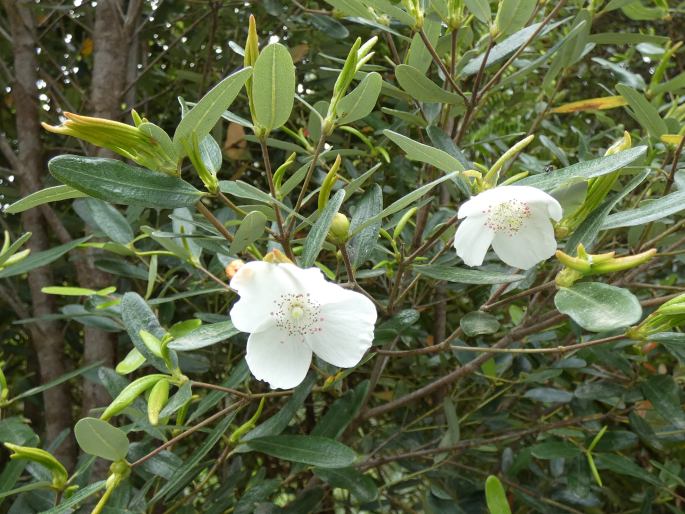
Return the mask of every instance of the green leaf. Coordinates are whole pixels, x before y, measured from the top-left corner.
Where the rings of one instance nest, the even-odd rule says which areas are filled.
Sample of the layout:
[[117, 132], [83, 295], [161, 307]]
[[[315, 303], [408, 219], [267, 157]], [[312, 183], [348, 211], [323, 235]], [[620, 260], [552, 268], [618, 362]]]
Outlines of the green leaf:
[[23, 260], [0, 271], [0, 279], [6, 278], [26, 273], [36, 268], [48, 265], [89, 239], [89, 236], [77, 239], [65, 244], [57, 246], [45, 251], [31, 254]]
[[173, 137], [173, 143], [179, 156], [185, 155], [183, 141], [192, 142], [192, 135], [196, 134], [198, 142], [202, 140], [212, 129], [237, 96], [245, 83], [252, 73], [252, 68], [245, 68], [234, 73], [225, 78], [215, 86], [189, 111], [184, 116], [177, 127]]
[[301, 266], [305, 268], [311, 267], [314, 263], [319, 253], [328, 234], [331, 225], [335, 216], [338, 212], [345, 198], [345, 190], [339, 190], [329, 201], [321, 213], [318, 219], [309, 232], [308, 236], [305, 240], [302, 254], [300, 261]]
[[639, 146], [615, 154], [577, 163], [565, 168], [560, 169], [549, 173], [544, 173], [528, 177], [516, 182], [516, 185], [523, 185], [535, 187], [546, 191], [550, 191], [567, 182], [575, 178], [581, 178], [588, 179], [608, 174], [629, 165], [643, 155], [647, 151], [647, 146]]
[[360, 409], [368, 393], [369, 387], [369, 381], [365, 380], [359, 384], [352, 390], [347, 391], [343, 396], [334, 401], [312, 430], [310, 435], [336, 439], [340, 437], [348, 426], [354, 420]]
[[191, 382], [185, 382], [169, 400], [162, 410], [159, 415], [160, 418], [164, 418], [170, 416], [191, 400], [192, 396]]
[[507, 499], [505, 490], [500, 480], [495, 475], [490, 475], [486, 480], [485, 489], [486, 501], [490, 514], [511, 514], [511, 510]]
[[488, 0], [465, 0], [465, 4], [469, 11], [480, 21], [489, 25], [492, 17], [489, 2]]
[[81, 449], [86, 453], [111, 461], [116, 461], [125, 459], [128, 453], [129, 443], [126, 435], [121, 429], [114, 427], [105, 421], [94, 418], [87, 417], [78, 421], [74, 428], [74, 434]]
[[658, 110], [646, 98], [643, 94], [628, 86], [623, 84], [617, 84], [616, 89], [627, 102], [639, 124], [653, 137], [657, 138], [664, 134], [668, 133], [668, 128], [665, 121], [660, 117]]
[[460, 326], [466, 336], [471, 337], [486, 334], [494, 334], [499, 330], [500, 324], [496, 317], [488, 313], [479, 311], [471, 311], [460, 318]]
[[548, 460], [560, 458], [573, 458], [581, 453], [580, 449], [576, 446], [568, 442], [560, 441], [550, 441], [537, 444], [531, 447], [530, 449], [533, 456], [540, 459]]
[[406, 157], [409, 159], [427, 163], [443, 171], [449, 172], [456, 171], [463, 171], [464, 167], [456, 158], [444, 151], [415, 141], [408, 137], [386, 129], [382, 133], [407, 153]]
[[670, 423], [679, 430], [685, 429], [685, 413], [681, 405], [680, 396], [680, 387], [670, 375], [656, 375], [650, 377], [642, 384], [641, 389], [646, 399], [650, 401], [655, 409], [663, 419]]
[[27, 390], [14, 397], [10, 401], [12, 402], [38, 394], [53, 387], [97, 368], [103, 364], [102, 360], [95, 362], [64, 374], [57, 378], [39, 386], [34, 387]]
[[[410, 65], [402, 64], [395, 67], [395, 75], [398, 82], [402, 88], [414, 98], [419, 101], [424, 102], [446, 103], [465, 108], [464, 101], [458, 94], [446, 91], [431, 80], [423, 73]], [[455, 113], [459, 113], [458, 109]]]
[[558, 389], [547, 387], [531, 388], [524, 394], [524, 398], [528, 398], [534, 400], [550, 404], [555, 403], [568, 403], [572, 401], [574, 397], [572, 393]]
[[603, 332], [627, 327], [639, 321], [642, 314], [642, 308], [637, 298], [628, 290], [602, 283], [594, 282], [575, 283], [571, 288], [561, 288], [555, 296], [554, 301], [556, 307], [560, 312], [569, 316], [584, 329], [594, 332]]
[[260, 53], [255, 63], [252, 81], [252, 92], [256, 122], [269, 132], [285, 124], [290, 116], [293, 105], [295, 93], [295, 68], [290, 53], [282, 44], [272, 43], [264, 48]]
[[569, 238], [566, 245], [566, 252], [575, 251], [578, 244], [583, 244], [587, 250], [591, 250], [597, 235], [602, 228], [608, 215], [615, 206], [628, 194], [644, 181], [645, 178], [650, 174], [650, 170], [646, 169], [638, 174], [625, 186], [621, 192], [608, 199], [593, 211], [589, 215], [573, 233]]
[[324, 468], [342, 468], [350, 466], [356, 459], [356, 453], [348, 447], [332, 439], [317, 436], [285, 435], [269, 436], [253, 439], [246, 443], [251, 450], [260, 452], [281, 459]]
[[108, 203], [94, 198], [87, 198], [85, 202], [95, 223], [105, 234], [110, 239], [115, 242], [125, 245], [129, 243], [134, 237], [134, 233], [126, 219], [117, 209]]
[[174, 473], [174, 477], [166, 482], [157, 492], [150, 502], [154, 503], [165, 497], [169, 498], [197, 475], [197, 471], [196, 467], [217, 443], [228, 429], [236, 416], [236, 410], [225, 416], [209, 434], [201, 446], [195, 448], [189, 457], [184, 460], [183, 465], [176, 469]]
[[602, 453], [602, 454], [596, 453], [594, 457], [596, 465], [599, 469], [607, 469], [616, 473], [633, 477], [648, 483], [655, 485], [661, 485], [660, 481], [642, 468], [632, 460], [622, 456]]
[[635, 209], [624, 211], [608, 216], [602, 226], [602, 230], [643, 225], [666, 217], [679, 212], [685, 209], [685, 191], [676, 191], [663, 197], [645, 202]]
[[204, 194], [180, 178], [128, 165], [119, 160], [68, 155], [61, 155], [49, 160], [48, 167], [52, 175], [60, 181], [93, 197], [112, 203], [150, 207], [169, 208], [191, 206], [198, 202]]
[[88, 195], [67, 185], [58, 185], [60, 186], [49, 187], [33, 193], [15, 202], [5, 209], [4, 213], [12, 214], [19, 213], [40, 205], [53, 202], [70, 199], [86, 197]]
[[[357, 269], [367, 260], [374, 249], [382, 223], [378, 216], [383, 207], [382, 190], [378, 184], [373, 184], [364, 194], [359, 201], [352, 217], [350, 225], [350, 233], [355, 234], [348, 243], [348, 249], [353, 268]], [[357, 227], [361, 226], [366, 220], [376, 218], [376, 221], [357, 232]]]
[[[656, 95], [668, 92], [673, 92], [678, 90], [685, 89], [685, 72], [684, 72], [671, 79], [665, 82], [656, 85], [650, 88], [651, 93]], [[9, 212], [9, 208], [8, 210], [5, 212]]]
[[510, 274], [460, 268], [452, 266], [438, 265], [414, 265], [413, 270], [423, 275], [439, 280], [444, 280], [450, 282], [469, 284], [501, 284], [519, 281], [523, 279], [524, 275]]
[[92, 289], [76, 287], [48, 286], [41, 289], [42, 293], [49, 294], [67, 296], [92, 296], [97, 295], [98, 291]]
[[521, 29], [531, 17], [536, 4], [536, 0], [502, 0], [499, 4], [499, 8], [496, 16], [495, 23], [499, 31], [503, 35], [509, 35]]
[[153, 354], [144, 343], [140, 335], [140, 331], [143, 330], [160, 339], [164, 338], [165, 332], [155, 315], [142, 297], [136, 293], [132, 292], [127, 292], [122, 298], [120, 306], [122, 319], [126, 328], [128, 334], [135, 347], [146, 359], [151, 364], [161, 371], [168, 372], [166, 365], [163, 360]]
[[341, 125], [350, 123], [358, 120], [364, 118], [371, 113], [377, 102], [381, 89], [383, 81], [379, 73], [373, 72], [366, 75], [362, 81], [348, 94], [341, 99], [336, 108], [336, 115], [338, 116], [336, 123]]
[[324, 0], [329, 4], [346, 16], [353, 16], [355, 17], [371, 19], [371, 15], [368, 9], [361, 0]]
[[[416, 32], [413, 37], [407, 53], [406, 64], [410, 65], [425, 75], [428, 71], [432, 62], [432, 57], [420, 35]], [[425, 35], [433, 47], [438, 46], [442, 23], [438, 16], [432, 15], [425, 17], [423, 29]], [[412, 21], [409, 25], [413, 25]]]
[[194, 350], [218, 343], [226, 340], [239, 333], [230, 320], [222, 322], [204, 325], [179, 338], [172, 340], [168, 346], [171, 349], [179, 351], [187, 351]]
[[229, 254], [236, 255], [242, 251], [261, 237], [266, 229], [267, 218], [261, 211], [251, 211], [243, 219], [234, 235], [234, 239], [229, 248]]
[[347, 490], [361, 503], [370, 502], [376, 499], [379, 493], [377, 486], [372, 478], [360, 472], [353, 468], [342, 468], [336, 469], [314, 468], [314, 474], [329, 484], [333, 487], [339, 488]]

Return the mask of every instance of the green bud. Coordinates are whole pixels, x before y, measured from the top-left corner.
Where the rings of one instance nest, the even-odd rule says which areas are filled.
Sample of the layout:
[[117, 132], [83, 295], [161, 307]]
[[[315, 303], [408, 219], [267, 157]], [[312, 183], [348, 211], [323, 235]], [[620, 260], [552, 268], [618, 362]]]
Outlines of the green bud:
[[396, 241], [399, 237], [407, 224], [417, 211], [417, 207], [413, 207], [406, 212], [399, 221], [396, 226], [393, 233], [392, 240]]
[[320, 210], [324, 209], [328, 202], [332, 189], [338, 178], [337, 173], [341, 165], [341, 159], [340, 155], [337, 155], [335, 161], [328, 172], [321, 186], [318, 198], [318, 209]]
[[588, 276], [612, 273], [627, 270], [640, 265], [652, 259], [656, 253], [656, 249], [651, 249], [639, 254], [620, 257], [615, 257], [615, 252], [611, 252], [600, 254], [588, 254], [582, 244], [579, 244], [577, 248], [577, 256], [573, 257], [559, 250], [555, 254], [557, 258], [565, 267], [556, 275], [555, 281], [558, 287], [570, 287], [576, 281]]
[[186, 139], [183, 142], [184, 149], [199, 177], [209, 192], [214, 194], [218, 192], [219, 188], [218, 180], [215, 173], [208, 169], [203, 159], [197, 135], [193, 132], [191, 145]]
[[115, 370], [118, 374], [125, 375], [134, 371], [144, 364], [146, 360], [144, 356], [134, 347], [118, 365], [117, 365]]
[[152, 374], [138, 379], [132, 382], [122, 390], [120, 394], [114, 399], [101, 415], [99, 419], [108, 420], [113, 416], [121, 412], [135, 401], [139, 396], [158, 382], [162, 378], [170, 378], [166, 375], [162, 374]]
[[162, 344], [160, 340], [156, 337], [150, 333], [146, 331], [141, 329], [139, 335], [145, 345], [150, 351], [154, 355], [161, 358], [162, 356]]
[[534, 139], [535, 135], [531, 135], [518, 142], [505, 152], [492, 166], [487, 173], [484, 179], [486, 189], [487, 188], [491, 188], [496, 186], [499, 180], [499, 175], [501, 170], [506, 163], [512, 159], [521, 151], [531, 143]]
[[3, 371], [1, 366], [5, 363], [0, 363], [0, 406], [4, 400], [8, 397], [9, 391], [6, 378]]
[[159, 414], [166, 404], [169, 397], [169, 381], [166, 379], [160, 379], [152, 388], [148, 400], [148, 418], [151, 424], [155, 427], [159, 422]]
[[256, 412], [248, 421], [236, 429], [229, 437], [229, 444], [234, 444], [240, 441], [241, 437], [255, 427], [258, 420], [262, 412], [265, 402], [266, 398], [262, 397]]
[[14, 460], [29, 460], [35, 462], [48, 469], [52, 476], [52, 487], [58, 490], [63, 490], [67, 483], [68, 479], [68, 474], [64, 466], [51, 454], [43, 449], [31, 447], [27, 447], [16, 445], [9, 443], [4, 443], [5, 447], [9, 449], [12, 453], [9, 457]]
[[331, 240], [338, 244], [342, 244], [348, 239], [350, 222], [348, 218], [344, 214], [340, 213], [336, 213], [331, 224], [328, 235]]
[[292, 165], [296, 160], [297, 155], [294, 151], [286, 160], [273, 174], [273, 181], [277, 196], [281, 197], [280, 192], [283, 177], [285, 173]]
[[646, 340], [651, 336], [661, 332], [666, 332], [678, 327], [685, 325], [685, 294], [681, 294], [663, 304], [638, 325], [629, 329], [626, 334], [629, 338], [637, 340]]

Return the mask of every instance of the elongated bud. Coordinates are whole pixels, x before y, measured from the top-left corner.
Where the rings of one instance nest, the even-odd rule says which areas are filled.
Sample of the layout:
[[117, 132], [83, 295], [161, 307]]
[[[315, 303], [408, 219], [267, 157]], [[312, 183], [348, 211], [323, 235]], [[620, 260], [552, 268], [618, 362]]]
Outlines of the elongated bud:
[[156, 426], [159, 422], [159, 414], [166, 404], [169, 397], [169, 381], [166, 379], [160, 379], [151, 389], [148, 399], [148, 419], [151, 425]]
[[417, 211], [417, 207], [413, 207], [406, 212], [399, 221], [396, 226], [393, 233], [393, 240], [397, 240], [401, 234], [404, 229], [406, 225], [411, 219]]
[[288, 263], [293, 264], [293, 262], [278, 249], [273, 249], [264, 256], [263, 261], [271, 263]]
[[565, 267], [557, 274], [555, 281], [558, 287], [569, 287], [576, 281], [586, 276], [612, 273], [633, 268], [642, 264], [652, 259], [656, 254], [656, 249], [651, 249], [636, 255], [632, 255], [620, 257], [615, 257], [615, 252], [611, 252], [600, 254], [588, 254], [582, 244], [579, 244], [577, 248], [577, 256], [573, 257], [559, 250], [555, 254], [557, 258]]
[[51, 454], [43, 449], [32, 447], [27, 447], [16, 445], [9, 443], [4, 443], [5, 447], [9, 449], [12, 453], [9, 457], [14, 460], [29, 460], [35, 462], [48, 469], [52, 476], [52, 486], [56, 489], [63, 490], [66, 485], [68, 478], [68, 474], [64, 466]]
[[145, 345], [154, 355], [158, 357], [162, 357], [162, 344], [160, 340], [156, 337], [150, 333], [144, 330], [140, 330], [139, 335]]
[[632, 148], [632, 139], [630, 134], [628, 131], [624, 131], [623, 137], [610, 146], [605, 153], [605, 156], [612, 155], [617, 153]]
[[115, 370], [118, 374], [124, 375], [130, 373], [134, 371], [144, 364], [146, 360], [144, 356], [134, 347], [116, 367]]
[[318, 207], [320, 211], [327, 205], [332, 189], [337, 179], [337, 173], [341, 165], [341, 159], [340, 155], [337, 155], [335, 161], [331, 167], [324, 180], [321, 187], [318, 198]]
[[157, 383], [160, 379], [164, 378], [168, 379], [169, 377], [163, 374], [153, 374], [137, 379], [124, 388], [121, 392], [110, 404], [101, 415], [100, 418], [104, 420], [108, 420], [113, 416], [121, 412], [135, 401], [139, 396]]
[[296, 160], [297, 155], [294, 151], [286, 160], [273, 174], [273, 181], [277, 196], [280, 196], [280, 191], [283, 177], [285, 173], [292, 165]]
[[342, 244], [348, 239], [350, 222], [348, 218], [342, 213], [336, 213], [331, 224], [328, 235], [331, 240], [337, 244]]
[[531, 135], [518, 142], [509, 149], [495, 162], [487, 173], [484, 179], [485, 187], [491, 188], [496, 186], [499, 179], [499, 175], [501, 170], [506, 163], [513, 158], [533, 141], [535, 136]]
[[244, 435], [255, 427], [256, 423], [261, 415], [265, 402], [266, 398], [262, 397], [260, 401], [259, 405], [254, 415], [245, 423], [236, 429], [229, 437], [229, 444], [234, 444], [240, 441], [243, 435]]
[[254, 16], [250, 15], [249, 19], [248, 34], [246, 41], [244, 52], [244, 67], [253, 67], [259, 55], [258, 38], [256, 27], [256, 22]]

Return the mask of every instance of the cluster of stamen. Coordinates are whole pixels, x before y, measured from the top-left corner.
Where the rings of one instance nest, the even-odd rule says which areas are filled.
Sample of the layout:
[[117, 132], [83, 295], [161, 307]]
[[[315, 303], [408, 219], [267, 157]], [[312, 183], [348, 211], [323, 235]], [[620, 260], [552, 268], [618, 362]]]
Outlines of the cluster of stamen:
[[310, 334], [314, 334], [321, 331], [321, 323], [324, 319], [321, 316], [321, 308], [319, 304], [312, 300], [309, 293], [286, 293], [276, 300], [274, 300], [274, 309], [270, 314], [275, 321], [278, 327], [288, 333], [289, 336], [304, 336]]
[[504, 233], [509, 236], [515, 235], [521, 228], [527, 218], [531, 216], [531, 210], [528, 204], [515, 199], [511, 199], [489, 207], [482, 212], [487, 215], [485, 226], [496, 232]]

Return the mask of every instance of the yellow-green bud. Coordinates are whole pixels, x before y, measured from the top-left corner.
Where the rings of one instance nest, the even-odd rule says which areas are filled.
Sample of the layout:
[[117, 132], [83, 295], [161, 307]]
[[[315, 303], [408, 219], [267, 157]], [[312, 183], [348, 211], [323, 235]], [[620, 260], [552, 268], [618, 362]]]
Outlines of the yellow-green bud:
[[341, 213], [337, 213], [334, 217], [329, 230], [329, 235], [330, 239], [336, 243], [340, 244], [344, 243], [347, 239], [349, 234], [349, 229], [350, 223], [349, 219], [345, 215]]

